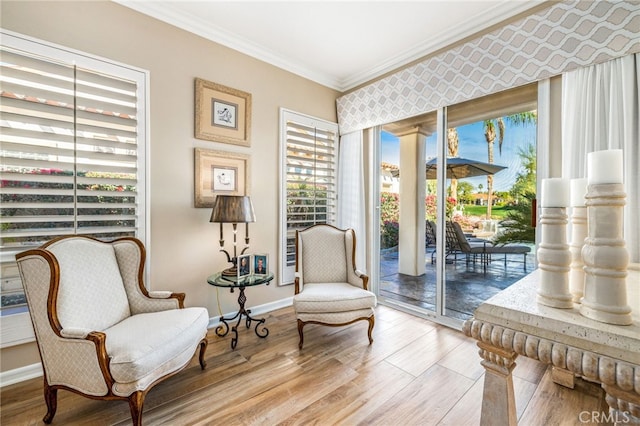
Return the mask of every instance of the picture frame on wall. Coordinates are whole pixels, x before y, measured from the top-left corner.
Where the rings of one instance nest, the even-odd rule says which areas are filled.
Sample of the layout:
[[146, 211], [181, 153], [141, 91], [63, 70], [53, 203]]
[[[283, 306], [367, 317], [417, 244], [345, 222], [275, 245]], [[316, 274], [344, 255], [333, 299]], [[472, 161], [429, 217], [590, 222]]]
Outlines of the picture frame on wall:
[[253, 270], [255, 275], [266, 275], [269, 273], [269, 269], [268, 254], [253, 254]]
[[195, 148], [195, 207], [212, 208], [217, 195], [249, 195], [249, 185], [250, 155]]
[[252, 98], [250, 93], [235, 89], [202, 79], [196, 77], [195, 82], [195, 137], [199, 139], [232, 144], [250, 147]]

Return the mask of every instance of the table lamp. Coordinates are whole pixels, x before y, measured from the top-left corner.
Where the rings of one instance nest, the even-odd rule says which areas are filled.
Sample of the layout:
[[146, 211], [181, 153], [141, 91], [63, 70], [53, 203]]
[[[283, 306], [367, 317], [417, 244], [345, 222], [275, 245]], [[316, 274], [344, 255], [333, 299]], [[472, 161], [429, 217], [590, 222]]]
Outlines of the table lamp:
[[[244, 196], [218, 195], [215, 200], [211, 215], [210, 222], [215, 223], [220, 223], [220, 234], [219, 239], [220, 249], [227, 257], [228, 262], [233, 265], [229, 268], [224, 270], [222, 274], [226, 276], [237, 276], [237, 227], [238, 223], [245, 223], [245, 246], [240, 254], [241, 256], [249, 247], [249, 232], [248, 223], [255, 222], [255, 215], [250, 197]], [[233, 227], [233, 258], [224, 248], [223, 223], [231, 223]]]

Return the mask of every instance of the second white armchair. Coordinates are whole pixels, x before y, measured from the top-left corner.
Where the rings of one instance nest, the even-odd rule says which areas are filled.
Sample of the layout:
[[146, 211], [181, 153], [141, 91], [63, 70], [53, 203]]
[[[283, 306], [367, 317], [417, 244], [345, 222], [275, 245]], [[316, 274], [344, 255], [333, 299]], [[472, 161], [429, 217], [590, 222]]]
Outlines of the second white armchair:
[[355, 260], [356, 237], [352, 229], [342, 230], [330, 225], [320, 224], [296, 232], [296, 263], [295, 292], [293, 304], [297, 320], [300, 340], [299, 349], [303, 347], [303, 329], [306, 324], [318, 324], [330, 326], [343, 326], [361, 320], [369, 322], [368, 332], [369, 344], [373, 342], [372, 333], [375, 321], [374, 310], [377, 302], [375, 294], [368, 290], [368, 276], [356, 269]]

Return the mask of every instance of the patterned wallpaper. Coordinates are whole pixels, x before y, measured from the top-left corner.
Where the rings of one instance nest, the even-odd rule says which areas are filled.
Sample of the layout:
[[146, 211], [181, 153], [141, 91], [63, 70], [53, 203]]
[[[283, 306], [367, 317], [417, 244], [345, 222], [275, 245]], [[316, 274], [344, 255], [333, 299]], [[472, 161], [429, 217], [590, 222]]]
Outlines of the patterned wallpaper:
[[339, 98], [337, 102], [338, 120], [342, 134], [418, 115], [446, 105], [450, 105], [557, 75], [567, 71], [605, 61], [640, 51], [640, 2], [633, 0], [593, 1], [576, 0], [556, 3], [548, 8], [403, 70]]

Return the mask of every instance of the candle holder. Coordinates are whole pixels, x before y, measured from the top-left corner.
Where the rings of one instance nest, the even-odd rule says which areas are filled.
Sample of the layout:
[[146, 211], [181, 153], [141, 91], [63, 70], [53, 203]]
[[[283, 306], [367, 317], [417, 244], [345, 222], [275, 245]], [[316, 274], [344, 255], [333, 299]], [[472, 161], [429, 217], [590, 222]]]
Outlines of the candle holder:
[[571, 223], [571, 240], [569, 244], [571, 259], [569, 277], [569, 287], [574, 303], [580, 303], [584, 293], [584, 286], [585, 276], [583, 267], [582, 250], [587, 233], [587, 209], [583, 206], [575, 206], [572, 208]]
[[567, 244], [566, 231], [568, 220], [565, 207], [542, 207], [540, 219], [541, 231], [541, 241], [537, 252], [538, 264], [540, 271], [540, 281], [537, 296], [537, 303], [557, 308], [573, 308], [572, 295], [569, 291], [569, 274], [571, 259], [571, 253]]
[[626, 280], [629, 257], [623, 236], [623, 211], [626, 196], [623, 183], [600, 183], [589, 185], [586, 197], [588, 232], [582, 251], [585, 275], [585, 287], [580, 312], [583, 316], [605, 323], [620, 325], [628, 325], [632, 324], [631, 309], [627, 304]]

